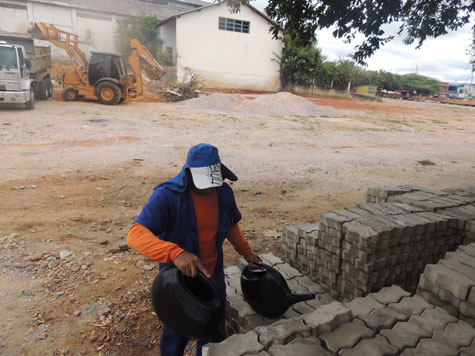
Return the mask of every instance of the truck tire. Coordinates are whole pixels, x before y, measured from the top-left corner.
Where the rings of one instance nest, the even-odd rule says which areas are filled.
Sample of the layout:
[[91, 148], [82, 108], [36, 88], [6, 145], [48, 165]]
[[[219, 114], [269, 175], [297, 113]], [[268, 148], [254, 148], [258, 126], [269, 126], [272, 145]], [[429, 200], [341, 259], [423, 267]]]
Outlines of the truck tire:
[[98, 84], [96, 88], [96, 95], [100, 103], [107, 105], [116, 105], [120, 102], [121, 96], [121, 91], [118, 85], [114, 83], [105, 81]]
[[39, 100], [47, 100], [48, 98], [48, 85], [47, 80], [43, 79], [39, 84], [38, 97]]
[[75, 89], [71, 87], [66, 87], [68, 88], [63, 89], [62, 94], [64, 101], [68, 102], [72, 101], [76, 101], [78, 97], [78, 91]]
[[28, 110], [33, 110], [35, 107], [35, 96], [33, 88], [30, 88], [30, 97], [29, 101], [25, 103], [25, 109]]
[[48, 78], [47, 81], [47, 94], [48, 98], [51, 98], [53, 95], [53, 87], [52, 82], [50, 78]]

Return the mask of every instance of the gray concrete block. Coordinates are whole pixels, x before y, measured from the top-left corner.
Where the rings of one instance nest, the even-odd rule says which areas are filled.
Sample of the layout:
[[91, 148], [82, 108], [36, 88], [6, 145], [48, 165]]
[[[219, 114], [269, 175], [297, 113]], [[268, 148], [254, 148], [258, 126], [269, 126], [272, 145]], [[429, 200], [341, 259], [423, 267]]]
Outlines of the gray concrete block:
[[461, 353], [460, 352], [460, 356], [475, 356], [475, 340], [474, 338], [471, 345], [466, 347], [462, 347], [459, 349]]
[[231, 312], [231, 317], [236, 320], [243, 320], [245, 316], [256, 314], [256, 312], [252, 310], [252, 309], [248, 303], [244, 300], [243, 296], [238, 294], [238, 295], [228, 297], [227, 299]]
[[246, 353], [257, 353], [264, 350], [264, 346], [258, 342], [258, 337], [257, 333], [253, 331], [249, 331], [248, 333], [244, 334], [236, 334], [231, 336], [220, 343], [209, 343], [204, 346], [202, 352], [203, 356], [240, 356]]
[[307, 314], [312, 312], [316, 309], [314, 308], [313, 308], [304, 302], [301, 302], [294, 304], [291, 306], [291, 310], [292, 309], [299, 314]]
[[386, 305], [390, 303], [395, 303], [399, 302], [402, 298], [406, 296], [410, 296], [411, 294], [403, 289], [397, 285], [393, 285], [391, 286], [382, 288], [378, 293], [372, 293], [369, 295], [382, 304]]
[[420, 315], [425, 310], [434, 308], [434, 305], [430, 304], [421, 297], [417, 295], [410, 297], [404, 297], [397, 303], [391, 303], [387, 306], [407, 316], [416, 315]]
[[296, 281], [303, 286], [308, 289], [310, 293], [320, 294], [325, 292], [325, 289], [318, 284], [313, 281], [307, 276], [303, 276], [301, 277], [296, 277], [295, 280]]
[[270, 354], [269, 353], [265, 351], [261, 351], [260, 353], [256, 354], [247, 353], [241, 356], [270, 356]]
[[389, 341], [391, 345], [395, 346], [397, 349], [401, 350], [405, 348], [410, 347], [414, 348], [420, 340], [422, 338], [426, 338], [432, 336], [432, 331], [426, 329], [421, 326], [410, 319], [408, 322], [399, 322], [391, 329], [385, 329], [380, 332], [381, 335], [385, 337]]
[[399, 350], [395, 347], [388, 343], [386, 339], [380, 335], [375, 335], [375, 337], [361, 340], [356, 346], [352, 348], [346, 349], [340, 351], [339, 356], [382, 356], [380, 355], [389, 356], [394, 356], [398, 354]]
[[350, 309], [353, 317], [357, 317], [361, 315], [369, 314], [376, 309], [383, 308], [384, 306], [371, 296], [363, 297], [353, 299], [353, 300], [345, 305]]
[[279, 264], [274, 266], [274, 268], [278, 270], [283, 276], [286, 279], [291, 279], [297, 277], [301, 277], [302, 275], [298, 270], [292, 267], [287, 263], [283, 263], [285, 264]]
[[447, 344], [444, 339], [437, 335], [435, 335], [431, 338], [421, 339], [415, 348], [408, 348], [404, 350], [401, 354], [401, 356], [432, 356], [436, 355], [453, 356], [457, 356], [459, 352], [457, 349]]
[[311, 313], [302, 315], [301, 319], [311, 328], [314, 335], [317, 336], [323, 333], [330, 332], [336, 328], [339, 324], [344, 322], [348, 322], [352, 320], [351, 311], [350, 309], [346, 307], [341, 303], [336, 301], [329, 304], [326, 304], [320, 307]]
[[261, 254], [260, 256], [263, 262], [271, 266], [276, 266], [274, 265], [284, 263], [280, 258], [275, 256], [271, 253], [267, 253], [265, 254]]
[[[475, 282], [475, 268], [461, 263], [456, 260], [452, 258], [445, 258], [439, 261], [439, 263], [440, 263], [448, 268], [453, 270], [464, 275], [469, 279]], [[474, 261], [475, 263], [475, 258]]]
[[370, 328], [379, 332], [382, 329], [389, 329], [393, 327], [397, 321], [405, 321], [410, 317], [405, 314], [401, 313], [396, 310], [389, 307], [377, 309], [370, 314], [362, 315], [361, 314], [358, 318], [364, 321], [366, 325]]
[[358, 341], [364, 338], [372, 337], [375, 333], [374, 331], [366, 327], [364, 323], [360, 320], [356, 319], [351, 322], [347, 323], [343, 323], [338, 326], [334, 331], [320, 335], [320, 338], [325, 345], [327, 349], [334, 353], [338, 353], [341, 349], [354, 347]]
[[468, 292], [474, 284], [474, 282], [461, 273], [452, 270], [446, 267], [441, 264], [433, 265], [430, 264], [426, 266], [424, 273], [424, 277], [428, 279], [433, 283], [438, 285], [440, 289], [441, 288], [446, 289], [452, 293], [456, 297], [462, 300], [466, 300], [468, 296]]
[[472, 342], [475, 338], [475, 329], [465, 322], [461, 320], [457, 322], [453, 323], [449, 323], [444, 330], [436, 331], [435, 330], [434, 335], [440, 335], [448, 345], [456, 348], [463, 347], [468, 347]]
[[261, 326], [254, 329], [259, 336], [259, 342], [267, 347], [273, 344], [284, 344], [297, 336], [307, 337], [311, 335], [311, 331], [310, 327], [303, 323], [303, 321], [299, 319], [291, 319], [287, 320], [281, 320], [267, 326]]
[[285, 345], [272, 345], [268, 350], [270, 355], [275, 356], [288, 356], [292, 355], [305, 356], [331, 356], [331, 354], [323, 348], [321, 346], [320, 340], [315, 337], [304, 338], [298, 337]]
[[457, 318], [454, 317], [448, 314], [446, 311], [439, 307], [435, 307], [434, 309], [427, 309], [420, 315], [415, 315], [410, 317], [410, 321], [415, 323], [428, 330], [443, 330], [449, 323], [458, 322]]
[[460, 305], [459, 309], [461, 314], [462, 314], [465, 316], [475, 319], [475, 305], [464, 302], [461, 302]]

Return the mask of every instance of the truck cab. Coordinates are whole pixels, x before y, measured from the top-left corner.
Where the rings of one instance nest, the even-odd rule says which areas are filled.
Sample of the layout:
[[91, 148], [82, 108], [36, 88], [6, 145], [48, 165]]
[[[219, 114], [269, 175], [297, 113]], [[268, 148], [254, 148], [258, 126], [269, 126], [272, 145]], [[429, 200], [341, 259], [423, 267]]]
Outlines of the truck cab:
[[35, 104], [35, 98], [34, 89], [32, 85], [32, 79], [30, 79], [30, 73], [31, 63], [27, 58], [25, 48], [21, 45], [13, 44], [9, 44], [5, 41], [0, 41], [0, 103], [14, 103], [25, 104], [25, 109], [33, 109]]

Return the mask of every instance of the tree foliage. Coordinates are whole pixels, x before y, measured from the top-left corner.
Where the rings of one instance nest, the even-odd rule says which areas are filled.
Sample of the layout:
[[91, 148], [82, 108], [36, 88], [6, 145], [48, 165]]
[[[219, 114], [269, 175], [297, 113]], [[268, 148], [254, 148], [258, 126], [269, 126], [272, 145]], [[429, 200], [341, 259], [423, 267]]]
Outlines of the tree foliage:
[[152, 16], [142, 15], [144, 14], [136, 16], [130, 14], [122, 19], [118, 19], [118, 29], [117, 31], [119, 43], [119, 50], [125, 54], [131, 54], [131, 49], [129, 43], [132, 38], [137, 38], [160, 63], [164, 65], [171, 64], [170, 54], [162, 49], [162, 41], [158, 36], [156, 28], [159, 22], [158, 18], [154, 15]]
[[[327, 28], [335, 26], [334, 37], [342, 38], [349, 42], [360, 32], [366, 39], [355, 48], [354, 58], [357, 63], [364, 64], [364, 60], [371, 55], [384, 44], [393, 39], [393, 35], [386, 34], [385, 26], [399, 21], [399, 34], [405, 34], [404, 42], [408, 44], [417, 43], [417, 49], [429, 38], [434, 38], [455, 30], [468, 23], [470, 19], [475, 13], [475, 1], [466, 0], [324, 0], [270, 0], [265, 10], [267, 15], [282, 26], [285, 32], [298, 41], [302, 45], [307, 45], [315, 39], [316, 30]], [[251, 0], [231, 0], [230, 5], [235, 11], [239, 8], [241, 4], [247, 3]], [[277, 37], [281, 28], [274, 26], [272, 31]], [[471, 47], [475, 49], [475, 38]]]

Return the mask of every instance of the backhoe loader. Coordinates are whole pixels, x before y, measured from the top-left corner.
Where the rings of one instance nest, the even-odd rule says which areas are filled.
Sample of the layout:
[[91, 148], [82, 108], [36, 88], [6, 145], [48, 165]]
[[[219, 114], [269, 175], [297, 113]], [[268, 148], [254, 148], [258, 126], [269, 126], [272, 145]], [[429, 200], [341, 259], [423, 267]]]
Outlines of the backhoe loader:
[[144, 46], [136, 39], [129, 40], [133, 52], [129, 57], [128, 62], [133, 74], [128, 74], [123, 55], [119, 54], [100, 52], [91, 52], [90, 61], [77, 45], [85, 42], [79, 41], [78, 36], [59, 29], [52, 25], [43, 23], [35, 23], [31, 32], [32, 37], [41, 40], [47, 40], [58, 47], [64, 49], [74, 63], [74, 70], [64, 74], [62, 95], [65, 101], [73, 101], [85, 96], [94, 96], [104, 105], [115, 105], [130, 97], [134, 98], [143, 95], [143, 82], [141, 72], [141, 58], [147, 63], [144, 68], [149, 78], [157, 81], [164, 75], [165, 71]]

